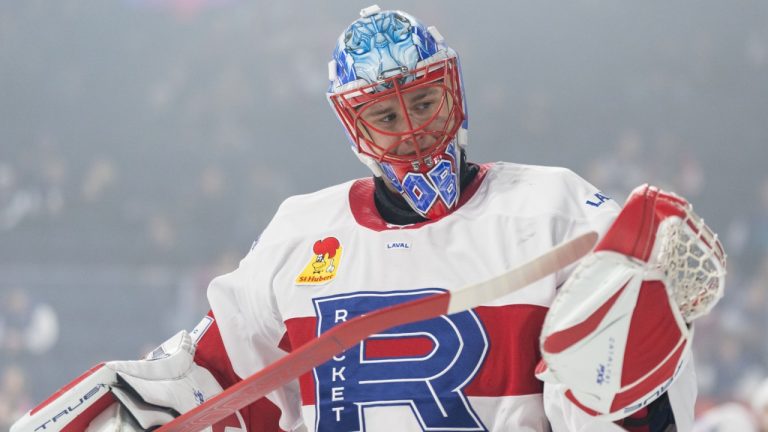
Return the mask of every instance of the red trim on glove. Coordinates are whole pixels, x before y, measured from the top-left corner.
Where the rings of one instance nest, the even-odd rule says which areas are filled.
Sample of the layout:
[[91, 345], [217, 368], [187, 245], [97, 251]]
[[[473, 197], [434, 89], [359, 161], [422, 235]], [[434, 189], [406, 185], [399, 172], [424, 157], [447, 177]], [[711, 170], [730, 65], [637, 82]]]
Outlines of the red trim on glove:
[[28, 415], [34, 415], [39, 411], [44, 408], [63, 394], [82, 381], [94, 373], [106, 364], [103, 362], [94, 366], [66, 385], [53, 394], [33, 409], [31, 411]]
[[111, 391], [100, 398], [79, 415], [70, 423], [60, 430], [63, 432], [80, 432], [86, 430], [90, 423], [100, 414], [116, 401], [116, 400]]
[[618, 298], [626, 287], [628, 282], [612, 296], [599, 308], [585, 320], [580, 323], [561, 331], [552, 334], [544, 340], [543, 348], [546, 352], [556, 354], [565, 350], [585, 338], [597, 328]]

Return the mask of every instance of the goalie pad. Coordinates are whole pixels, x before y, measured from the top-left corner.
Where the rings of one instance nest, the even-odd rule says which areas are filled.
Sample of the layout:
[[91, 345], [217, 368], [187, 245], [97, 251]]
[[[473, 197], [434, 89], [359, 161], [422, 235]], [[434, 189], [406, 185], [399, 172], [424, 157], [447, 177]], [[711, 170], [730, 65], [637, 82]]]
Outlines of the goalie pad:
[[687, 361], [693, 332], [692, 321], [710, 311], [724, 293], [725, 254], [717, 237], [692, 210], [684, 199], [644, 184], [634, 190], [617, 219], [592, 253], [581, 261], [572, 275], [560, 289], [545, 319], [541, 336], [542, 360], [537, 368], [537, 376], [545, 382], [562, 384], [568, 389], [564, 395], [587, 414], [607, 420], [621, 419], [646, 406], [667, 390]]
[[[46, 432], [136, 430], [147, 430], [166, 423], [181, 413], [190, 410], [209, 398], [221, 392], [222, 388], [210, 372], [193, 361], [195, 345], [187, 332], [181, 331], [141, 360], [135, 361], [116, 361], [99, 364], [60, 390], [13, 425], [10, 432], [42, 431]], [[245, 430], [242, 417], [236, 412], [240, 429]]]

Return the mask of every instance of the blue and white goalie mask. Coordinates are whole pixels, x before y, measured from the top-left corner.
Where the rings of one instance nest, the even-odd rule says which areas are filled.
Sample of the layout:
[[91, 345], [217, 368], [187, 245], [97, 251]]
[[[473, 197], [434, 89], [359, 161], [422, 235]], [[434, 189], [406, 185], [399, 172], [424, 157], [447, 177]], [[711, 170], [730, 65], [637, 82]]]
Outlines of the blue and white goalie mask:
[[434, 26], [427, 28], [413, 17], [401, 11], [381, 11], [374, 6], [361, 11], [361, 18], [352, 23], [339, 37], [329, 67], [330, 81], [328, 99], [346, 130], [356, 154], [378, 176], [382, 176], [389, 187], [401, 194], [416, 212], [429, 219], [437, 219], [451, 212], [458, 204], [460, 192], [460, 159], [466, 140], [466, 114], [458, 56], [446, 45]]

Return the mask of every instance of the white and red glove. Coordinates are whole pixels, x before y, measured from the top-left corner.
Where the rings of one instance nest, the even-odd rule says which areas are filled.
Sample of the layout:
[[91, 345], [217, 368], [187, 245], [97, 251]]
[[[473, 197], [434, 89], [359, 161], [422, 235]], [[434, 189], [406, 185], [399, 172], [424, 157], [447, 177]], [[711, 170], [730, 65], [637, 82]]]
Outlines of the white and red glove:
[[47, 432], [72, 431], [103, 432], [108, 431], [143, 431], [166, 423], [179, 414], [189, 410], [223, 390], [210, 371], [194, 363], [195, 345], [187, 331], [181, 331], [140, 361], [116, 361], [99, 364], [60, 390], [40, 405], [28, 413], [11, 427], [11, 432], [43, 431]]
[[542, 361], [537, 368], [537, 376], [545, 382], [563, 385], [567, 390], [565, 396], [587, 414], [607, 420], [621, 419], [646, 406], [665, 392], [673, 382], [689, 357], [693, 320], [709, 312], [724, 293], [725, 254], [717, 237], [692, 210], [687, 200], [644, 184], [633, 191], [619, 216], [592, 253], [581, 261], [570, 278], [560, 289], [546, 317], [541, 336]]

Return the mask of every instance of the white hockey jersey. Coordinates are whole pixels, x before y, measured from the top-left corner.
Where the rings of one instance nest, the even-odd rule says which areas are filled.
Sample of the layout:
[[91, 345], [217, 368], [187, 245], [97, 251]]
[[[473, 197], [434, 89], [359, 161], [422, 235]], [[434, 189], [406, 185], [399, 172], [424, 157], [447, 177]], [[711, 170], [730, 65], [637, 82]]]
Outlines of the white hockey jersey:
[[[286, 354], [279, 346], [296, 348], [339, 323], [375, 309], [491, 278], [540, 254], [567, 239], [592, 229], [604, 234], [619, 211], [619, 205], [568, 169], [501, 163], [485, 165], [467, 190], [462, 191], [460, 208], [442, 219], [406, 226], [390, 226], [375, 211], [372, 179], [356, 180], [316, 192], [287, 199], [237, 270], [214, 279], [207, 293], [235, 373], [244, 378]], [[373, 336], [269, 396], [282, 411], [281, 428], [287, 430], [334, 431], [549, 431], [542, 385], [533, 375], [538, 359], [538, 335], [549, 304], [571, 269], [565, 269], [517, 292], [473, 310], [394, 328]], [[551, 426], [566, 428], [575, 407], [559, 410]], [[562, 404], [555, 396], [549, 396], [547, 404]]]

